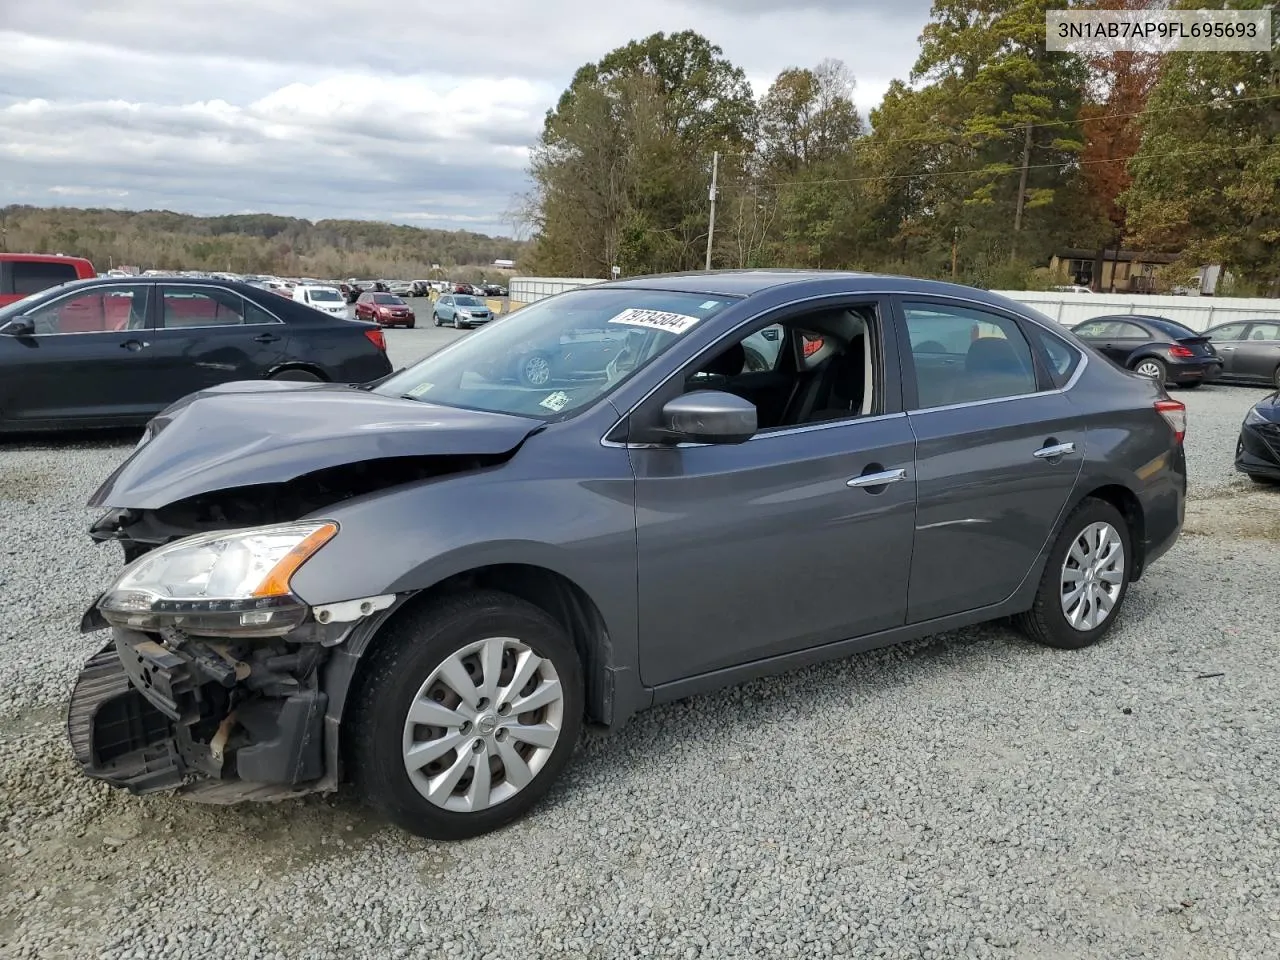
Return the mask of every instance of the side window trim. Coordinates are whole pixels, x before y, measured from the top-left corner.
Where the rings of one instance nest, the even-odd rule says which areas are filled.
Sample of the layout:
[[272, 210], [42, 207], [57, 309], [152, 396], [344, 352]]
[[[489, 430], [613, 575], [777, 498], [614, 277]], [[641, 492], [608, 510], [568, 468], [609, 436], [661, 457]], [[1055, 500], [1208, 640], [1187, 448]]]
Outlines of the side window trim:
[[[911, 415], [985, 405], [1064, 391], [1074, 385], [1087, 361], [1083, 355], [1067, 384], [1060, 388], [1053, 381], [1051, 370], [1040, 353], [1043, 348], [1036, 342], [1038, 338], [1029, 335], [1028, 326], [1040, 326], [1035, 321], [995, 305], [934, 294], [895, 294], [892, 298], [894, 315], [898, 332], [898, 352], [902, 390], [902, 408]], [[918, 383], [914, 363], [905, 307], [907, 303], [929, 304], [972, 312], [987, 313], [1012, 322], [1026, 342], [1032, 358], [1037, 389], [1032, 392], [925, 407], [920, 406]]]

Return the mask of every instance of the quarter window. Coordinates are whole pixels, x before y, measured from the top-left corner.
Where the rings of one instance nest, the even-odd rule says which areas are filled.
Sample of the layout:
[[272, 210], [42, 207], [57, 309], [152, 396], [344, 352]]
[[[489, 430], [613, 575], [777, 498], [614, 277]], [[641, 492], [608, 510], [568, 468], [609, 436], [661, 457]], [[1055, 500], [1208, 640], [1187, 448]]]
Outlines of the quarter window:
[[968, 307], [906, 302], [903, 307], [909, 335], [920, 409], [1015, 396], [1037, 392], [1038, 387], [1031, 349], [1026, 338], [1012, 319]]
[[1048, 362], [1051, 377], [1058, 388], [1064, 387], [1076, 370], [1081, 360], [1081, 354], [1076, 348], [1052, 333], [1032, 323], [1028, 328], [1033, 338], [1038, 341]]
[[99, 288], [61, 298], [31, 311], [25, 315], [31, 318], [37, 335], [102, 332], [142, 329], [147, 326], [147, 303], [149, 287], [143, 284]]

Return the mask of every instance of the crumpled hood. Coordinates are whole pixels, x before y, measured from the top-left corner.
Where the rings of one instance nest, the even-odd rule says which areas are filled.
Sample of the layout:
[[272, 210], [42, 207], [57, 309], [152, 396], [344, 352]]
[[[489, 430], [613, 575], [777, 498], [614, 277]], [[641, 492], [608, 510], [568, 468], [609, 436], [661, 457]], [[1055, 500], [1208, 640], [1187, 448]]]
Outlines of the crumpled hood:
[[89, 507], [153, 509], [202, 493], [257, 484], [283, 482], [320, 469], [369, 460], [420, 455], [498, 455], [510, 452], [543, 424], [535, 419], [451, 408], [377, 394], [343, 385], [279, 381], [233, 382], [190, 395], [159, 414], [149, 426], [146, 438], [89, 499]]

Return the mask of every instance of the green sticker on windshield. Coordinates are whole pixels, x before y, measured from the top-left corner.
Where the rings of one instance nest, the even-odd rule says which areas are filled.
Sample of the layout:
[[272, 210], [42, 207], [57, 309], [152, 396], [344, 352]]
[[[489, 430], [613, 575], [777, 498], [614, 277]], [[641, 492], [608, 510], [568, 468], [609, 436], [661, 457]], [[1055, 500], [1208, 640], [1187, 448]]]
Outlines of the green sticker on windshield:
[[422, 383], [406, 391], [406, 395], [413, 397], [419, 397], [433, 388], [434, 384], [430, 383]]

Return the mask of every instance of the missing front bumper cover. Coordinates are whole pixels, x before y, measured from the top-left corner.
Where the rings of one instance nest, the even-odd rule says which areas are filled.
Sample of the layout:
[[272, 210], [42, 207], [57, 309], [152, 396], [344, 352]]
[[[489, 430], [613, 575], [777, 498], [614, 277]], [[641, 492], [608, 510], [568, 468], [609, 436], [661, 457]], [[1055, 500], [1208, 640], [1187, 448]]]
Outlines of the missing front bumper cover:
[[236, 705], [234, 750], [215, 749], [204, 733], [218, 729], [231, 710], [226, 674], [198, 657], [168, 649], [146, 635], [117, 629], [111, 642], [85, 664], [73, 689], [68, 716], [68, 733], [76, 759], [87, 775], [138, 794], [178, 788], [195, 799], [223, 803], [246, 799], [273, 800], [308, 792], [307, 784], [324, 777], [324, 718], [328, 696], [316, 689], [296, 689], [283, 696], [244, 695]]

